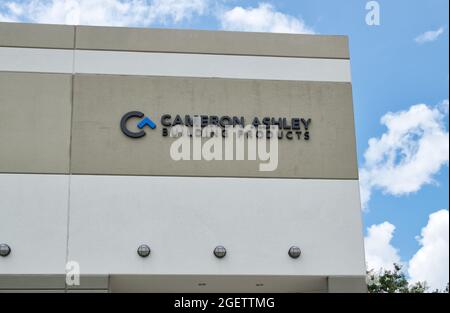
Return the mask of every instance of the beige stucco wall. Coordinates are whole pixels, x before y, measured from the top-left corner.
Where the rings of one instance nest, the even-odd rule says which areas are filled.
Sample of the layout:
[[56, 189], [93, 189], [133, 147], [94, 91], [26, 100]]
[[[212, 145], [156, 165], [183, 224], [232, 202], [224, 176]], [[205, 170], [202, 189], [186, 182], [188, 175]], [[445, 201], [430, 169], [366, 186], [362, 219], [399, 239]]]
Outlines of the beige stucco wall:
[[[72, 147], [72, 172], [76, 174], [162, 175], [309, 178], [356, 179], [357, 173], [353, 119], [351, 85], [347, 83], [335, 83], [218, 79], [120, 76], [106, 75], [76, 75], [74, 85], [74, 101]], [[255, 117], [300, 117], [311, 118], [310, 141], [283, 139], [279, 141], [279, 157], [278, 168], [272, 172], [259, 172], [259, 161], [172, 161], [169, 152], [174, 139], [162, 136], [160, 120], [161, 114], [177, 115], [193, 114], [244, 116], [248, 124]], [[147, 129], [145, 138], [130, 139], [121, 132], [119, 124], [121, 118], [127, 111], [137, 110], [149, 115], [159, 126], [154, 130]]]
[[[348, 41], [346, 36], [323, 36], [253, 33], [71, 26], [0, 23], [0, 47], [5, 57], [20, 56], [27, 64], [17, 64], [13, 68], [26, 73], [12, 73], [7, 61], [2, 65], [9, 71], [0, 73], [1, 91], [0, 142], [2, 149], [0, 156], [0, 171], [11, 173], [60, 173], [91, 174], [212, 176], [304, 178], [357, 179], [357, 171], [351, 82], [276, 80], [272, 78], [232, 79], [234, 74], [221, 73], [231, 59], [219, 58], [221, 69], [214, 75], [215, 65], [207, 63], [215, 78], [195, 76], [192, 66], [184, 72], [194, 77], [176, 77], [176, 68], [169, 76], [148, 76], [144, 72], [135, 77], [132, 70], [126, 75], [92, 75], [75, 73], [80, 67], [96, 68], [95, 58], [77, 66], [82, 57], [71, 52], [74, 47], [79, 50], [104, 51], [112, 67], [121, 60], [107, 53], [124, 51], [179, 54], [200, 56], [194, 65], [200, 69], [208, 59], [202, 59], [200, 55], [244, 55], [250, 58], [278, 59], [296, 64], [295, 59], [306, 60], [304, 71], [307, 77], [317, 77], [314, 72], [322, 72], [307, 60], [343, 59], [338, 61], [348, 62]], [[194, 114], [244, 116], [248, 124], [253, 117], [311, 118], [310, 140], [280, 140], [278, 168], [272, 172], [258, 171], [260, 161], [205, 161], [175, 162], [169, 156], [169, 149], [173, 139], [161, 136], [160, 116], [165, 113], [176, 115]], [[140, 140], [134, 140], [122, 135], [119, 126], [120, 118], [125, 112], [139, 110], [155, 119], [159, 127]], [[249, 77], [260, 77], [261, 71], [252, 71], [251, 66], [246, 69]], [[47, 62], [52, 72], [73, 72], [65, 74], [44, 74]], [[58, 62], [51, 56], [58, 52]], [[278, 64], [267, 62], [268, 67]], [[328, 73], [322, 73], [320, 77], [327, 77]]]
[[60, 74], [12, 73], [0, 72], [0, 172], [9, 173], [69, 173], [69, 148], [70, 144], [72, 80], [71, 75]]

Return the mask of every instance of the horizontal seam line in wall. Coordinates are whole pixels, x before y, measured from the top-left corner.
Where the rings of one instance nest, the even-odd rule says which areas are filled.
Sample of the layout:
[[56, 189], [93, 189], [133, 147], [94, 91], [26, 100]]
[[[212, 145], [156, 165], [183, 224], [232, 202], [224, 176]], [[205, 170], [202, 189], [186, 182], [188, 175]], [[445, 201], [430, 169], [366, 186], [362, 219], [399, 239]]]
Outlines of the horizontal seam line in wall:
[[298, 180], [347, 180], [351, 181], [360, 179], [358, 177], [354, 178], [334, 178], [312, 177], [282, 177], [260, 176], [262, 177], [254, 176], [218, 176], [184, 175], [163, 175], [161, 174], [157, 175], [135, 174], [109, 174], [101, 173], [103, 174], [95, 173], [59, 173], [37, 172], [0, 172], [0, 175], [4, 174], [9, 175], [57, 175], [62, 176], [66, 175], [79, 176], [116, 176], [123, 177], [127, 176], [132, 177], [176, 177], [185, 178], [183, 177], [192, 178], [227, 178], [231, 179], [235, 178], [254, 179], [275, 179]]
[[280, 58], [288, 58], [311, 59], [320, 59], [341, 60], [350, 60], [350, 57], [343, 57], [321, 56], [305, 56], [289, 55], [255, 54], [238, 53], [204, 52], [197, 52], [189, 51], [191, 52], [179, 51], [170, 51], [158, 50], [154, 51], [138, 50], [122, 50], [94, 49], [82, 48], [78, 48], [74, 50], [83, 51], [97, 51], [104, 52], [102, 51], [113, 52], [123, 52], [146, 53], [156, 53], [179, 54], [189, 54], [208, 55], [212, 55], [235, 56], [253, 56], [257, 57]]
[[262, 81], [285, 82], [296, 82], [319, 83], [344, 84], [352, 84], [352, 81], [337, 81], [325, 80], [321, 81], [313, 80], [294, 80], [265, 78], [247, 78], [225, 77], [216, 77], [194, 76], [177, 76], [157, 75], [153, 75], [123, 74], [115, 74], [93, 73], [82, 73], [74, 72], [76, 73], [62, 72], [52, 72], [30, 71], [6, 71], [0, 70], [0, 73], [22, 74], [26, 74], [57, 75], [64, 75], [87, 76], [110, 76], [133, 77], [150, 77], [173, 78], [178, 78], [201, 79], [206, 79], [210, 80], [214, 79], [229, 80], [243, 80]]
[[33, 49], [52, 50], [64, 50], [71, 51], [75, 49], [73, 47], [67, 48], [69, 47], [55, 47], [37, 46], [24, 46], [6, 45], [2, 45], [0, 48], [10, 48], [29, 49]]
[[[26, 74], [47, 74], [52, 75], [50, 74], [59, 75], [73, 75], [78, 73], [62, 72], [51, 72], [33, 71], [18, 71], [0, 70], [0, 73], [5, 73], [16, 74], [14, 73], [21, 74], [19, 73]], [[99, 75], [97, 74], [92, 74], [95, 75]]]
[[106, 49], [74, 48], [59, 47], [19, 46], [12, 46], [0, 46], [0, 48], [8, 48], [31, 49], [53, 50], [82, 51], [88, 51], [111, 52], [123, 52], [146, 53], [156, 53], [179, 54], [188, 54], [211, 55], [238, 56], [250, 56], [261, 57], [284, 58], [293, 58], [316, 59], [345, 60], [350, 60], [350, 56], [345, 57], [333, 56], [314, 56], [310, 55], [302, 56], [296, 55], [266, 54], [244, 53], [237, 53], [215, 52], [188, 51], [177, 51], [155, 50], [140, 50]]
[[[66, 290], [65, 287], [58, 287], [50, 288], [52, 287], [46, 288], [36, 288], [22, 287], [24, 288], [18, 287], [14, 287], [16, 288], [0, 288], [0, 291], [17, 291], [26, 290], [35, 291], [33, 290], [40, 291], [51, 291], [53, 290], [64, 291]], [[92, 291], [103, 290], [108, 290], [108, 288], [107, 287], [103, 288], [89, 288], [85, 287], [87, 288], [79, 288], [71, 289], [67, 289], [67, 291], [87, 291], [94, 290]]]
[[211, 79], [232, 80], [241, 80], [262, 81], [285, 82], [295, 82], [318, 83], [341, 84], [352, 84], [352, 81], [336, 81], [326, 80], [322, 81], [308, 80], [291, 80], [273, 79], [251, 78], [245, 78], [223, 77], [212, 77], [190, 76], [171, 76], [153, 75], [119, 74], [108, 74], [86, 73], [81, 73], [47, 72], [18, 71], [4, 71], [0, 70], [0, 73], [23, 74], [29, 74], [52, 75], [64, 75], [87, 76], [110, 76], [133, 77], [139, 77], [143, 78], [147, 77], [176, 78], [204, 79], [213, 80]]

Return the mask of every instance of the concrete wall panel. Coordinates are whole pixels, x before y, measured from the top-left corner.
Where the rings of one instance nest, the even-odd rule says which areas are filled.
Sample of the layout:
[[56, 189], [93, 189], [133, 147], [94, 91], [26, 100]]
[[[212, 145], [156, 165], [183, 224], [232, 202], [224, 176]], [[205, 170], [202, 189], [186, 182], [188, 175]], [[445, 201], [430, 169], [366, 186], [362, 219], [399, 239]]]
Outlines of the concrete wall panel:
[[15, 72], [27, 72], [50, 73], [62, 73], [73, 74], [74, 55], [74, 50], [52, 49], [20, 48], [0, 47], [0, 71]]
[[212, 275], [141, 275], [137, 276], [133, 275], [111, 275], [111, 292], [142, 292], [165, 293], [169, 292], [182, 293], [270, 293], [312, 293], [327, 292], [327, 277], [298, 276], [275, 276], [271, 275], [257, 276], [241, 275], [239, 276], [227, 275], [218, 276]]
[[[5, 243], [9, 245], [12, 251], [9, 256], [0, 258], [0, 280], [4, 280], [1, 275], [8, 274], [65, 274], [67, 234], [67, 213], [69, 182], [69, 176], [63, 175], [0, 174], [0, 243]], [[60, 286], [64, 279], [58, 283], [43, 286], [39, 288], [55, 288]], [[0, 288], [8, 288], [0, 282]], [[34, 288], [32, 283], [28, 288]]]
[[328, 292], [331, 293], [367, 293], [367, 288], [366, 275], [362, 276], [356, 277], [328, 277]]
[[[79, 262], [84, 274], [177, 274], [232, 275], [364, 275], [365, 269], [359, 202], [358, 181], [300, 180], [214, 178], [151, 177], [73, 175], [71, 183], [69, 259]], [[139, 244], [148, 244], [153, 250], [148, 258], [139, 257], [136, 252]], [[297, 260], [288, 257], [288, 248], [297, 244], [304, 252]], [[227, 256], [223, 259], [214, 258], [213, 250], [218, 244], [227, 247]]]
[[351, 82], [349, 60], [341, 59], [300, 58], [222, 55], [191, 54], [179, 53], [164, 53], [76, 50], [29, 48], [0, 47], [0, 71], [17, 72], [104, 74], [158, 76], [171, 76], [190, 77], [283, 80], [325, 81], [336, 82]]
[[102, 50], [142, 51], [153, 52], [190, 53], [221, 54], [248, 55], [295, 57], [331, 58], [349, 59], [348, 38], [345, 36], [319, 36], [292, 34], [253, 33], [245, 32], [213, 31], [161, 29], [151, 29], [78, 26], [76, 30], [76, 49]]
[[310, 81], [351, 82], [349, 60], [337, 59], [270, 57], [252, 56], [218, 55], [167, 53], [122, 52], [112, 51], [81, 51], [77, 50], [75, 58], [75, 73], [130, 75], [165, 76], [192, 77], [219, 78], [255, 79], [276, 80], [299, 80]]
[[[357, 179], [351, 86], [347, 83], [317, 83], [307, 82], [183, 78], [82, 75], [76, 75], [75, 87], [72, 153], [72, 172], [78, 174], [160, 175], [201, 176], [274, 177], [349, 179]], [[178, 114], [236, 115], [245, 117], [249, 124], [254, 117], [307, 117], [312, 119], [310, 130], [311, 137], [310, 141], [282, 139], [279, 143], [279, 161], [277, 170], [270, 172], [259, 172], [259, 161], [174, 161], [169, 157], [170, 146], [176, 139], [162, 136], [159, 120], [163, 113]], [[140, 110], [159, 123], [155, 130], [147, 130], [148, 135], [138, 140], [129, 138], [122, 133], [119, 126], [121, 118], [127, 111]]]
[[68, 173], [69, 167], [69, 156], [71, 113], [71, 87], [72, 79], [70, 75], [49, 74], [11, 73], [2, 72], [0, 78], [0, 172], [21, 173]]
[[74, 40], [75, 26], [57, 25], [31, 24], [17, 23], [0, 23], [0, 46], [9, 47], [51, 48], [70, 49], [74, 49]]

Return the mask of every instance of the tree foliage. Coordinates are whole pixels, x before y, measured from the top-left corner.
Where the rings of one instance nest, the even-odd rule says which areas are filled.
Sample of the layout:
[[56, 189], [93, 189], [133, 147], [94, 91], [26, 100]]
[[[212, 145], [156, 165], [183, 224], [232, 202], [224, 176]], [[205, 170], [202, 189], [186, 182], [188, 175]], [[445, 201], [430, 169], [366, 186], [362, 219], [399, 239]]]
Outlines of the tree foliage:
[[371, 270], [367, 272], [368, 284], [368, 289], [369, 293], [425, 293], [429, 288], [426, 282], [418, 282], [414, 284], [410, 284], [407, 279], [405, 274], [402, 270], [402, 266], [398, 264], [394, 264], [394, 270], [381, 270], [378, 272]]

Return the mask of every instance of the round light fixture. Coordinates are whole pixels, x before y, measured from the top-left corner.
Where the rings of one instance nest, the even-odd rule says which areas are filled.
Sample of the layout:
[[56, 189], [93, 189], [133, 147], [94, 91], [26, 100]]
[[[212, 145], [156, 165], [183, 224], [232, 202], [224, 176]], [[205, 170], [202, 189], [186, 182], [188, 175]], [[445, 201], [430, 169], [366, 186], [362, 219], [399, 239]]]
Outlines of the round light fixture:
[[138, 247], [137, 252], [140, 257], [148, 257], [150, 255], [151, 251], [150, 247], [147, 245], [143, 244]]
[[292, 258], [296, 259], [300, 257], [301, 255], [301, 250], [300, 248], [296, 246], [292, 246], [292, 248], [291, 246], [288, 252], [288, 255]]
[[226, 254], [226, 250], [225, 247], [221, 246], [216, 246], [218, 247], [215, 247], [214, 251], [214, 255], [218, 258], [224, 258]]
[[11, 249], [9, 245], [5, 244], [0, 244], [0, 256], [2, 257], [6, 257], [11, 253]]

